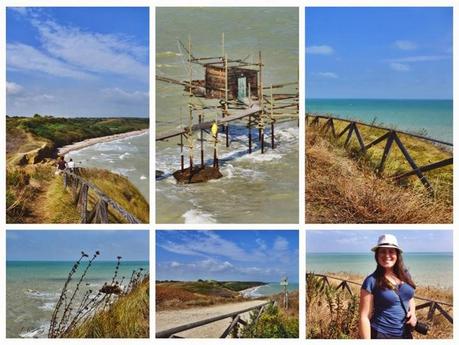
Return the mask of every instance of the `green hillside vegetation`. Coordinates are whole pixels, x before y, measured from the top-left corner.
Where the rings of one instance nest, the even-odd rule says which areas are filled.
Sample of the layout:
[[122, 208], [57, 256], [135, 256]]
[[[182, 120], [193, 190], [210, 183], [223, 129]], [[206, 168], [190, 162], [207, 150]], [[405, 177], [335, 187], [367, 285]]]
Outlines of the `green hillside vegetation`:
[[224, 303], [228, 303], [247, 300], [238, 293], [245, 289], [266, 284], [262, 282], [229, 282], [210, 280], [187, 281], [186, 282], [176, 281], [156, 281], [156, 306], [158, 310], [165, 309], [172, 309], [188, 307], [212, 305]]
[[21, 136], [23, 140], [15, 144], [16, 150], [11, 147], [9, 151], [24, 152], [30, 151], [19, 151], [19, 147], [26, 148], [22, 145], [27, 145], [31, 135], [38, 141], [46, 141], [55, 148], [61, 147], [76, 142], [82, 141], [86, 139], [116, 134], [137, 130], [145, 129], [149, 127], [149, 118], [70, 118], [46, 116], [41, 116], [37, 114], [33, 117], [7, 117], [6, 125], [7, 127], [7, 137], [13, 138], [14, 133], [22, 132]]
[[[148, 119], [122, 118], [111, 119], [81, 118], [71, 119], [37, 115], [32, 118], [16, 117], [7, 117], [7, 140], [6, 197], [7, 223], [79, 223], [80, 215], [74, 204], [70, 189], [63, 189], [63, 176], [55, 176], [55, 160], [57, 148], [64, 145], [94, 137], [116, 134], [141, 129], [148, 128]], [[149, 207], [148, 203], [139, 191], [124, 177], [108, 171], [99, 169], [84, 169], [84, 178], [91, 182], [130, 213], [137, 217], [141, 221], [147, 223], [149, 218]], [[117, 223], [126, 222], [120, 216], [109, 207], [109, 221]], [[88, 208], [91, 209], [96, 200], [94, 193], [90, 190]]]
[[124, 295], [115, 300], [108, 310], [100, 310], [94, 316], [75, 328], [64, 336], [68, 338], [149, 338], [149, 279], [145, 278], [142, 282], [137, 285], [133, 290], [126, 295]]
[[[389, 178], [412, 170], [402, 153], [394, 143], [386, 162], [382, 178], [378, 177], [376, 170], [379, 166], [385, 145], [385, 141], [362, 153], [354, 134], [348, 148], [343, 147], [347, 134], [338, 139], [333, 138], [330, 130], [326, 135], [314, 127], [308, 127], [306, 135], [306, 205], [306, 217], [308, 222], [333, 223], [447, 223], [452, 221], [453, 166], [451, 165], [424, 173], [435, 190], [434, 198], [430, 196], [416, 175], [409, 177], [398, 182], [393, 181]], [[399, 134], [400, 139], [418, 166], [434, 163], [452, 157], [452, 153], [449, 149], [415, 137]], [[358, 126], [366, 145], [386, 132], [385, 131], [364, 126]], [[340, 133], [348, 123], [343, 121], [334, 121], [336, 133]]]

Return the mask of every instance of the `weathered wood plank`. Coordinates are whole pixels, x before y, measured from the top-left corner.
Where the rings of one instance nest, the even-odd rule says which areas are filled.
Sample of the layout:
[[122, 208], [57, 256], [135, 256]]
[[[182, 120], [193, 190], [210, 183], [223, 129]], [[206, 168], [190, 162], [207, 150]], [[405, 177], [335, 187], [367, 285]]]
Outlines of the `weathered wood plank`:
[[225, 330], [220, 337], [221, 338], [226, 338], [233, 329], [237, 324], [239, 322], [240, 316], [241, 315], [236, 315], [238, 316], [233, 317], [233, 319], [231, 323]]
[[408, 162], [415, 173], [429, 192], [433, 194], [433, 189], [430, 183], [427, 178], [421, 172], [413, 159], [408, 152], [396, 133], [394, 131], [394, 139], [405, 158]]
[[[422, 172], [425, 172], [436, 169], [453, 164], [453, 159], [452, 157], [441, 161], [419, 167], [418, 170]], [[411, 171], [404, 173], [403, 174], [391, 177], [395, 180], [399, 180], [416, 174], [416, 170], [411, 170]]]
[[365, 150], [367, 150], [372, 147], [383, 141], [387, 138], [388, 138], [391, 132], [389, 131], [376, 139], [370, 143], [365, 146]]
[[394, 139], [394, 133], [392, 130], [387, 138], [386, 144], [381, 159], [379, 166], [377, 169], [377, 173], [380, 177], [381, 176], [384, 170], [386, 160], [390, 153]]

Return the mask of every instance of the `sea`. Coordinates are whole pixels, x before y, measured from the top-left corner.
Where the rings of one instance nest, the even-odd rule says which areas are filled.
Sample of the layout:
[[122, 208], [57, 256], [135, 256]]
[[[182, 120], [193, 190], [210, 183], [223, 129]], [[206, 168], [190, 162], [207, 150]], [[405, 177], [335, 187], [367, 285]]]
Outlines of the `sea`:
[[[7, 261], [6, 268], [6, 338], [40, 338], [47, 337], [51, 316], [68, 275], [74, 263], [69, 261]], [[94, 261], [84, 281], [82, 289], [91, 289], [96, 292], [106, 282], [111, 282], [115, 268], [117, 262], [101, 261]], [[118, 278], [125, 276], [125, 282], [129, 280], [133, 271], [142, 268], [148, 273], [150, 263], [146, 261], [122, 261], [118, 273]], [[69, 286], [72, 292], [85, 266], [80, 267]]]
[[[409, 271], [415, 283], [420, 286], [428, 286], [444, 288], [453, 288], [453, 253], [448, 252], [422, 253], [414, 253], [404, 253], [403, 257], [405, 265]], [[341, 272], [357, 274], [362, 276], [366, 276], [374, 272], [376, 265], [373, 255], [369, 253], [308, 253], [306, 257], [306, 271], [316, 273], [337, 273]]]
[[328, 114], [341, 118], [359, 120], [366, 123], [374, 123], [393, 128], [406, 131], [417, 134], [422, 134], [432, 138], [452, 143], [453, 141], [453, 100], [404, 100], [400, 99], [396, 100], [384, 99], [306, 99], [306, 111], [311, 113]]
[[95, 144], [69, 153], [65, 156], [66, 162], [72, 157], [76, 167], [83, 167], [107, 169], [113, 172], [127, 177], [131, 183], [135, 186], [148, 201], [149, 197], [149, 133], [147, 132], [140, 135], [133, 136], [112, 141]]
[[[219, 135], [218, 154], [223, 178], [202, 184], [186, 185], [177, 185], [172, 173], [180, 168], [180, 155], [179, 138], [171, 139], [166, 142], [156, 142], [156, 169], [164, 173], [156, 182], [156, 223], [297, 223], [299, 216], [298, 203], [299, 193], [298, 189], [299, 175], [298, 168], [299, 132], [297, 120], [279, 124], [275, 126], [276, 148], [271, 150], [269, 137], [266, 138], [266, 152], [261, 154], [257, 131], [253, 128], [253, 153], [248, 155], [248, 133], [245, 122], [230, 125], [230, 149], [225, 148], [223, 135]], [[264, 67], [264, 85], [296, 81], [298, 77], [298, 11], [294, 8], [191, 8], [182, 9], [171, 8], [162, 8], [157, 11], [156, 74], [180, 80], [188, 80], [186, 53], [177, 41], [178, 37], [187, 47], [189, 34], [192, 42], [192, 53], [198, 57], [221, 55], [222, 32], [224, 34], [225, 48], [229, 58], [244, 58], [253, 63], [258, 57], [258, 51], [262, 50]], [[188, 124], [188, 97], [181, 86], [156, 81], [156, 134]], [[205, 134], [205, 164], [212, 164], [213, 152], [213, 141]], [[199, 66], [193, 66], [193, 79], [203, 79], [205, 71]], [[195, 164], [200, 164], [199, 142], [195, 140], [193, 154]], [[213, 109], [204, 114], [206, 121], [214, 119], [217, 113]], [[185, 165], [188, 166], [188, 151], [185, 147]], [[205, 100], [205, 105], [218, 105], [214, 102]], [[198, 105], [202, 100], [196, 99]]]
[[[257, 298], [267, 296], [271, 296], [271, 295], [280, 293], [284, 291], [284, 286], [282, 286], [277, 282], [271, 282], [267, 284], [259, 286], [246, 290], [243, 296], [250, 298]], [[287, 289], [289, 292], [298, 291], [299, 289], [299, 283], [293, 283], [289, 282]]]

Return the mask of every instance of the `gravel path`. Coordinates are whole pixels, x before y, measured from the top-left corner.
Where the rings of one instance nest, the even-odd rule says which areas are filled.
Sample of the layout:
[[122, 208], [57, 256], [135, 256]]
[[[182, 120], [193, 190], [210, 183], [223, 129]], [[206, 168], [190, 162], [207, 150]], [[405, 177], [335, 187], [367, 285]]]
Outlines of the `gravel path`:
[[[208, 307], [204, 307], [178, 310], [162, 311], [156, 312], [156, 332], [161, 331], [180, 326], [181, 325], [213, 317], [256, 306], [268, 301], [257, 300], [255, 301], [251, 301], [220, 305]], [[177, 334], [179, 336], [187, 338], [218, 338], [230, 324], [232, 320], [230, 317], [222, 320], [206, 325], [185, 331]], [[250, 311], [241, 315], [242, 319], [248, 320], [250, 313]]]

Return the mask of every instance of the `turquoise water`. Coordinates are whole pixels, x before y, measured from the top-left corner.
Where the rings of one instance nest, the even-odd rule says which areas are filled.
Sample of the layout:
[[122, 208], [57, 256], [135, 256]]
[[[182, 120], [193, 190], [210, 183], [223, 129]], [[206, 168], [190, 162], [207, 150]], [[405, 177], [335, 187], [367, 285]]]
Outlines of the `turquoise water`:
[[415, 133], [423, 133], [430, 137], [452, 143], [453, 141], [453, 100], [384, 100], [380, 99], [376, 100], [366, 99], [310, 99], [306, 101], [306, 111], [314, 113], [329, 114], [342, 118], [360, 120], [367, 123], [374, 121], [379, 124]]
[[[25, 261], [8, 261], [6, 267], [6, 337], [46, 337], [52, 312], [59, 297], [68, 274], [74, 263], [69, 261], [61, 262]], [[111, 282], [115, 268], [117, 262], [95, 261], [88, 272], [78, 295], [81, 297], [86, 289], [98, 290], [106, 282]], [[133, 270], [143, 268], [148, 273], [149, 265], [147, 261], [122, 261], [118, 273], [118, 279], [125, 277], [124, 282], [128, 282]], [[82, 264], [74, 277], [68, 289], [73, 290], [86, 265]]]
[[71, 158], [76, 162], [76, 166], [106, 169], [126, 177], [133, 183], [146, 199], [148, 202], [149, 198], [149, 133], [147, 133], [117, 140], [95, 144], [76, 151], [72, 151], [65, 156], [67, 161]]
[[[266, 285], [259, 286], [255, 288], [251, 289], [244, 295], [251, 298], [256, 298], [265, 296], [269, 296], [275, 294], [277, 294], [284, 291], [284, 287], [279, 284], [280, 283], [275, 282], [271, 282]], [[300, 290], [299, 289], [299, 284], [297, 283], [293, 283], [289, 282], [289, 284], [287, 287], [289, 292], [296, 291]]]
[[[453, 288], [453, 253], [404, 253], [403, 257], [405, 264], [417, 285], [422, 286], [434, 286], [448, 288]], [[374, 256], [370, 253], [309, 253], [306, 257], [306, 271], [309, 272], [319, 273], [344, 272], [357, 274], [365, 276], [373, 272], [376, 267]]]

